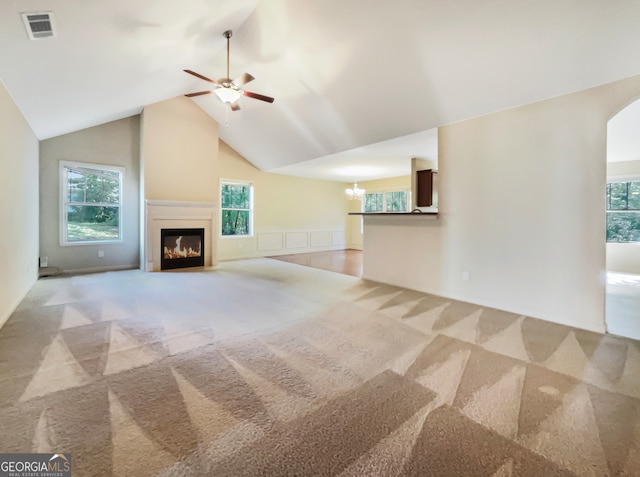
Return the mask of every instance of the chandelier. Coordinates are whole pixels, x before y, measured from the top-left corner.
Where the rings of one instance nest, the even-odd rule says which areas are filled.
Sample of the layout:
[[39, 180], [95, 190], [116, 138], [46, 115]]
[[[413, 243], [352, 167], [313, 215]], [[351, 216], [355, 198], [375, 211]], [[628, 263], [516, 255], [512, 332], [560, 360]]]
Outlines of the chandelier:
[[346, 193], [349, 199], [352, 200], [361, 200], [365, 194], [365, 190], [357, 187], [357, 182], [354, 182], [353, 188], [348, 188], [346, 189]]

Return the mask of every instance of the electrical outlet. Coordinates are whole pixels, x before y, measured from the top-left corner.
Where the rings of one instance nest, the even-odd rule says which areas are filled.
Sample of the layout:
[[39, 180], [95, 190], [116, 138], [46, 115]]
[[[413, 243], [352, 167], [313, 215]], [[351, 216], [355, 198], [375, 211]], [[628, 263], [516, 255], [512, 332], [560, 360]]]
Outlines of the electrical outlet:
[[39, 260], [39, 265], [41, 268], [45, 268], [48, 267], [48, 257], [46, 256], [41, 256]]
[[468, 271], [462, 271], [462, 280], [465, 281], [469, 281], [470, 279], [470, 272]]
[[98, 258], [104, 258], [104, 252], [103, 250], [99, 250], [98, 253]]

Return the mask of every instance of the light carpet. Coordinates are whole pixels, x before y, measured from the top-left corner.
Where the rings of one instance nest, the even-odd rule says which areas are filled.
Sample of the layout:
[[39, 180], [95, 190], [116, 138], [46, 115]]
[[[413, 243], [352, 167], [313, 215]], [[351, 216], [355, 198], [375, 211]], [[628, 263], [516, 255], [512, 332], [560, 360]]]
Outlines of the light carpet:
[[0, 331], [0, 452], [70, 452], [75, 476], [487, 476], [640, 476], [640, 343], [574, 329], [538, 320], [276, 260], [256, 259], [223, 263], [214, 269], [165, 273], [130, 271], [41, 279]]

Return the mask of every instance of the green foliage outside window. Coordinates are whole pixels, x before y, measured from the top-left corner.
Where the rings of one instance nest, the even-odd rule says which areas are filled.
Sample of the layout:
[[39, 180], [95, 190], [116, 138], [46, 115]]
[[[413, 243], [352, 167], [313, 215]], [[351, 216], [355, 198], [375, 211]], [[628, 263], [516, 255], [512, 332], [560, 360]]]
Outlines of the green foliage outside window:
[[88, 166], [84, 167], [64, 166], [66, 190], [65, 195], [66, 223], [66, 242], [104, 241], [119, 240], [121, 235], [119, 222], [120, 218], [121, 182], [121, 172], [112, 170], [105, 170]]
[[241, 184], [223, 183], [221, 187], [221, 201], [222, 217], [221, 230], [223, 236], [242, 236], [251, 234], [250, 226], [251, 222], [251, 185], [247, 184]]
[[405, 212], [407, 209], [407, 196], [406, 191], [396, 191], [392, 192], [386, 192], [386, 212]]
[[606, 203], [607, 208], [606, 221], [607, 242], [640, 242], [640, 181], [629, 182], [615, 182], [607, 184]]
[[383, 212], [403, 212], [407, 211], [407, 191], [393, 191], [389, 192], [365, 193], [363, 209], [364, 213]]
[[383, 193], [370, 193], [365, 195], [364, 202], [364, 212], [383, 212]]

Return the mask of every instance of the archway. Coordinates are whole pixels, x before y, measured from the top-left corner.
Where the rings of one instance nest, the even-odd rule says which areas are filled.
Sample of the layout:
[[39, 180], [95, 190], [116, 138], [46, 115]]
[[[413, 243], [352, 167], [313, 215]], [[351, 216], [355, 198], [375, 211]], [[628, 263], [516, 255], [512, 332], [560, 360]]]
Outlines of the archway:
[[607, 239], [606, 248], [607, 282], [605, 321], [609, 332], [618, 335], [640, 339], [640, 133], [640, 100], [636, 100], [611, 118], [607, 125], [607, 182], [606, 201]]

